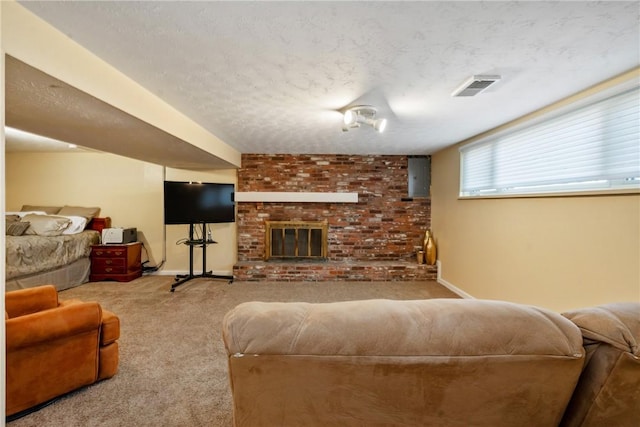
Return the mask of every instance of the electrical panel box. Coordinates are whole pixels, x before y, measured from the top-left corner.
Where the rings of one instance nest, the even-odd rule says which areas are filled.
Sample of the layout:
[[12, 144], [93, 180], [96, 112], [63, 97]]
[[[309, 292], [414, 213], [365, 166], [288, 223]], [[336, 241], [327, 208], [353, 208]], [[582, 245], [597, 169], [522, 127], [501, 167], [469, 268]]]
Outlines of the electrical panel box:
[[408, 197], [430, 197], [430, 156], [408, 156]]

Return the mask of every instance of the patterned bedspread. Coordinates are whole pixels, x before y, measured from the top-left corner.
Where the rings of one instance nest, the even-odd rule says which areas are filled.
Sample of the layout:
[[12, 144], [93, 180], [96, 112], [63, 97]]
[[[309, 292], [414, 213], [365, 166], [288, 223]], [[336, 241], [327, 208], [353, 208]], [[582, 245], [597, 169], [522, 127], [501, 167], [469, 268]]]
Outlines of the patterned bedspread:
[[80, 233], [72, 235], [64, 235], [52, 237], [45, 237], [36, 235], [6, 236], [6, 280], [26, 275], [54, 269], [73, 262], [79, 259], [90, 255], [91, 245], [99, 243], [99, 232], [91, 230], [86, 230]]

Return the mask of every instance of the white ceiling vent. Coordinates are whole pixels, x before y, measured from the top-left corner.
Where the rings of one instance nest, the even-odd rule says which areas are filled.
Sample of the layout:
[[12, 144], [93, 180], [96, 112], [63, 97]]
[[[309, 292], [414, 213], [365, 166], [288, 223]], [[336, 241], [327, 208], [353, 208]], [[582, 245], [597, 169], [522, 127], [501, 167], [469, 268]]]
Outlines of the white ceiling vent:
[[457, 97], [463, 97], [474, 96], [480, 93], [501, 79], [501, 76], [497, 75], [474, 75], [466, 81], [452, 93], [452, 96]]

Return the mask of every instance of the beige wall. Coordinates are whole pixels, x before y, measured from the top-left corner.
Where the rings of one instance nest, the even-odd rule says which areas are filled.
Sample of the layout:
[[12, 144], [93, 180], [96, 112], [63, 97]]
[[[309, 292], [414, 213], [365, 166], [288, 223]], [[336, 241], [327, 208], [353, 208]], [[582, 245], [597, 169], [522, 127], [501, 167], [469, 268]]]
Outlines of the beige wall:
[[[162, 166], [104, 153], [7, 153], [5, 157], [6, 177], [6, 211], [18, 210], [25, 204], [101, 206], [101, 216], [112, 217], [112, 225], [116, 227], [136, 227], [149, 253], [150, 265], [155, 265], [162, 261], [166, 242], [166, 262], [162, 271], [167, 274], [189, 271], [188, 246], [174, 244], [178, 240], [188, 237], [188, 226], [175, 225], [164, 227], [163, 222], [163, 184], [165, 171]], [[236, 237], [235, 224], [211, 224], [213, 236], [219, 244], [207, 247], [207, 267], [221, 274], [230, 274], [236, 259]], [[196, 180], [214, 182], [236, 183], [236, 170], [196, 171], [166, 169], [166, 180]], [[202, 264], [201, 250], [196, 250], [196, 272], [200, 273]]]
[[432, 156], [432, 228], [437, 241], [442, 280], [477, 298], [498, 299], [543, 306], [559, 311], [617, 301], [640, 301], [640, 194], [567, 197], [547, 197], [459, 200], [459, 145], [440, 151]]

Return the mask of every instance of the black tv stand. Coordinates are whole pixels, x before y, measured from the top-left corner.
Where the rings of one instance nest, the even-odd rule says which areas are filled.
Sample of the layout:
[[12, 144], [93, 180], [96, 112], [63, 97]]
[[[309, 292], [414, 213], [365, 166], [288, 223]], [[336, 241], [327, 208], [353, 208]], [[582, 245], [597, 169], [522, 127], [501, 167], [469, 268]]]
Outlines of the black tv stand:
[[[183, 275], [176, 275], [175, 280], [171, 287], [171, 292], [174, 292], [177, 287], [195, 278], [202, 278], [221, 279], [228, 280], [230, 285], [233, 281], [233, 276], [221, 275], [216, 275], [212, 274], [212, 271], [207, 271], [206, 266], [206, 247], [210, 244], [218, 243], [213, 240], [205, 238], [206, 234], [206, 223], [200, 223], [203, 239], [194, 239], [194, 228], [196, 224], [189, 224], [189, 238], [183, 243], [189, 246], [189, 253], [190, 263], [189, 274]], [[193, 260], [193, 255], [194, 247], [202, 247], [202, 274], [194, 274]]]

